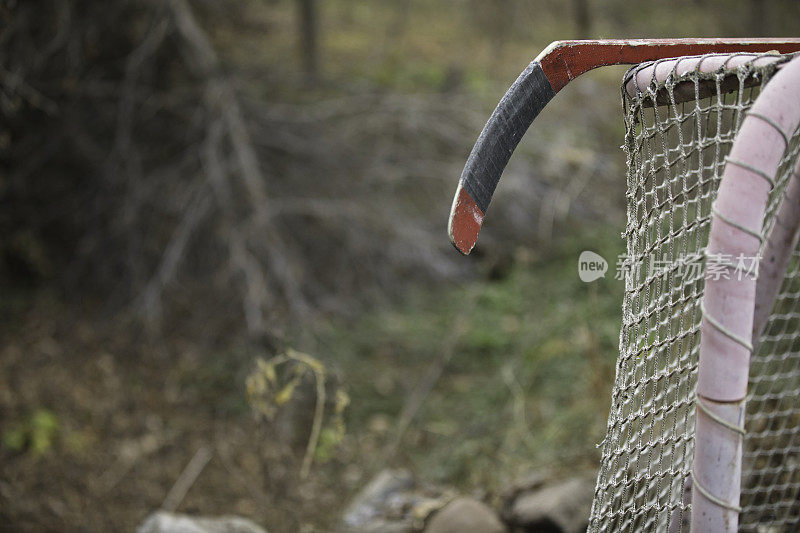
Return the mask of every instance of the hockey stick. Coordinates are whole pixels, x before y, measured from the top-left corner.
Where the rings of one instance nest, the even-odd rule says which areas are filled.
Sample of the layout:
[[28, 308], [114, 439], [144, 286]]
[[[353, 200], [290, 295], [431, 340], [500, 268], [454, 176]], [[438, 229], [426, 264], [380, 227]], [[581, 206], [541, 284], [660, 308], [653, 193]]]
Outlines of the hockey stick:
[[647, 61], [681, 56], [715, 53], [751, 52], [755, 53], [773, 51], [784, 53], [800, 51], [800, 38], [770, 38], [766, 39], [665, 39], [558, 41], [550, 45], [524, 70], [502, 98], [483, 129], [472, 150], [462, 173], [452, 206], [448, 224], [448, 234], [453, 245], [464, 254], [468, 254], [475, 245], [486, 212], [501, 175], [515, 148], [532, 122], [550, 100], [574, 78], [597, 67], [622, 64], [635, 64]]

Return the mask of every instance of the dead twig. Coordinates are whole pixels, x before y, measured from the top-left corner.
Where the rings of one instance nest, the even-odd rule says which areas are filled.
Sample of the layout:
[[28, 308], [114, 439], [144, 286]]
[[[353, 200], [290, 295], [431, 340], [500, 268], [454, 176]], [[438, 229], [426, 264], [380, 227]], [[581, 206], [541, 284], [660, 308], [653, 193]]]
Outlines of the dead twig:
[[174, 512], [178, 507], [191, 487], [202, 472], [205, 467], [212, 458], [213, 454], [209, 446], [203, 445], [197, 451], [181, 473], [168, 493], [161, 506], [162, 509], [169, 512]]

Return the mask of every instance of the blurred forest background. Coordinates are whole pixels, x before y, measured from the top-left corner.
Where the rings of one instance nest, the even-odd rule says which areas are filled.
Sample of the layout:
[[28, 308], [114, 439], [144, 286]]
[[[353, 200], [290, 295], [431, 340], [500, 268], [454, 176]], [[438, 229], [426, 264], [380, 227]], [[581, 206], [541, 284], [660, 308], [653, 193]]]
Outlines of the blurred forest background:
[[[427, 480], [493, 496], [521, 472], [592, 471], [604, 431], [618, 337], [622, 283], [611, 278], [583, 285], [574, 271], [578, 252], [591, 248], [612, 261], [623, 249], [624, 167], [619, 99], [620, 67], [596, 71], [571, 85], [543, 112], [510, 162], [474, 256], [463, 258], [447, 243], [446, 219], [462, 164], [495, 103], [521, 70], [551, 41], [566, 38], [796, 35], [800, 4], [793, 0], [682, 0], [638, 3], [619, 0], [2, 0], [0, 9], [0, 530], [130, 530], [157, 507], [190, 512], [246, 515], [273, 531], [324, 530], [334, 524], [343, 503], [377, 471], [386, 466], [407, 466]], [[175, 483], [193, 457], [201, 472], [185, 491]]]

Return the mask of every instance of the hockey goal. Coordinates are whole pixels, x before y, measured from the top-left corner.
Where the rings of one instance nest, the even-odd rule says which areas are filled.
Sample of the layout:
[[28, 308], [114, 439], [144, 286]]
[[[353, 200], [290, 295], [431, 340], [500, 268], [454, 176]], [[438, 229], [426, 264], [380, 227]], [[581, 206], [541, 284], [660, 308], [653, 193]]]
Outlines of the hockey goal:
[[623, 83], [623, 105], [626, 129], [625, 148], [628, 160], [625, 294], [616, 380], [591, 519], [590, 531], [689, 531], [736, 531], [796, 531], [800, 520], [800, 255], [796, 250], [800, 200], [797, 189], [800, 107], [800, 62], [778, 54], [737, 54], [688, 57], [642, 64], [629, 71]]
[[[593, 64], [634, 63], [621, 83], [627, 160], [625, 289], [618, 361], [606, 436], [601, 446], [601, 462], [589, 526], [589, 531], [797, 531], [800, 526], [800, 250], [797, 245], [800, 220], [800, 57], [794, 57], [800, 42], [792, 39], [772, 41], [724, 41], [664, 41], [645, 52], [638, 41], [603, 41], [612, 54], [592, 56]], [[565, 83], [552, 65], [565, 65], [569, 74], [585, 72], [569, 62], [587, 58], [562, 49], [556, 61], [547, 57], [562, 44], [546, 50], [520, 77], [501, 102], [475, 145], [456, 193], [448, 227], [452, 243], [465, 254], [471, 251], [502, 170], [522, 134], [544, 105]]]

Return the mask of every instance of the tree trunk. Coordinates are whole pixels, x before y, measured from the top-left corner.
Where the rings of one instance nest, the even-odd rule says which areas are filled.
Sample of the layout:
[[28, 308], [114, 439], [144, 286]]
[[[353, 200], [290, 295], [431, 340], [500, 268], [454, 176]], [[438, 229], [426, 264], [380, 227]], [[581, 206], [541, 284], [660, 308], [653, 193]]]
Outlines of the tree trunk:
[[573, 12], [577, 34], [577, 38], [584, 39], [590, 37], [591, 31], [591, 20], [588, 2], [588, 0], [573, 0]]
[[750, 0], [749, 13], [749, 36], [756, 37], [767, 36], [769, 32], [767, 27], [768, 13], [768, 3], [763, 0]]
[[298, 12], [299, 46], [302, 65], [305, 74], [308, 80], [313, 82], [317, 80], [319, 75], [318, 44], [317, 5], [316, 0], [297, 0]]

